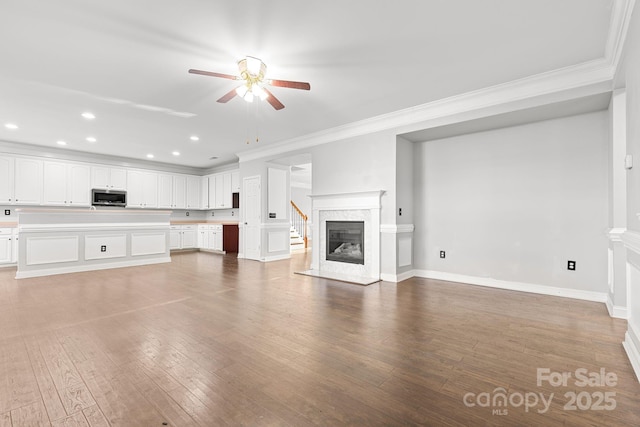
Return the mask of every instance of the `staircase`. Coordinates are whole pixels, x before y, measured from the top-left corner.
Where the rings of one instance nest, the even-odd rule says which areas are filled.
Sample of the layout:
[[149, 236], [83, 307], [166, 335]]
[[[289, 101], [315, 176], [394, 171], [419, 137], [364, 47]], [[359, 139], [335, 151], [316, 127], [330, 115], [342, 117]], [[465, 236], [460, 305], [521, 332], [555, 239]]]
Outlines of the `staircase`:
[[291, 240], [290, 238], [291, 252], [301, 252], [305, 251], [305, 242], [303, 238], [296, 230], [292, 225], [290, 232]]
[[306, 251], [308, 246], [307, 227], [308, 216], [302, 212], [296, 204], [291, 200], [291, 223], [290, 234], [291, 238], [290, 240], [291, 252], [301, 252]]

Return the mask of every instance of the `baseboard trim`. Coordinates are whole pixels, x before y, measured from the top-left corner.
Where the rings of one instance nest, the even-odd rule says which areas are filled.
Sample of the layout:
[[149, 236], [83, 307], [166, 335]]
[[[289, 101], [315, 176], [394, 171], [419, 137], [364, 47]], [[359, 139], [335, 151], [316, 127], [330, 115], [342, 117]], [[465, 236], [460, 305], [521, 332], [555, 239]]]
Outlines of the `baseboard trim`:
[[38, 277], [53, 275], [100, 270], [147, 265], [171, 262], [171, 257], [163, 257], [159, 258], [138, 260], [133, 260], [118, 262], [113, 262], [101, 264], [90, 264], [67, 267], [63, 267], [23, 271], [17, 271], [15, 278], [18, 279]]
[[607, 297], [607, 293], [562, 288], [536, 284], [500, 280], [489, 278], [485, 278], [428, 270], [414, 270], [415, 276], [423, 278], [455, 282], [496, 288], [508, 290], [563, 297], [576, 299], [597, 302], [606, 303]]
[[398, 274], [391, 274], [381, 273], [379, 278], [383, 281], [392, 282], [396, 283], [409, 279], [415, 275], [414, 270], [411, 270], [406, 272]]
[[611, 300], [611, 296], [607, 295], [606, 307], [609, 313], [610, 317], [624, 319], [628, 319], [628, 311], [626, 307], [620, 306], [615, 306]]
[[284, 260], [292, 258], [290, 254], [283, 254], [281, 255], [277, 255], [269, 256], [265, 257], [260, 260], [262, 262], [268, 262]]
[[640, 383], [640, 335], [633, 325], [630, 321], [628, 324], [628, 329], [625, 335], [625, 341], [623, 342], [623, 346], [626, 352], [636, 376], [636, 378]]

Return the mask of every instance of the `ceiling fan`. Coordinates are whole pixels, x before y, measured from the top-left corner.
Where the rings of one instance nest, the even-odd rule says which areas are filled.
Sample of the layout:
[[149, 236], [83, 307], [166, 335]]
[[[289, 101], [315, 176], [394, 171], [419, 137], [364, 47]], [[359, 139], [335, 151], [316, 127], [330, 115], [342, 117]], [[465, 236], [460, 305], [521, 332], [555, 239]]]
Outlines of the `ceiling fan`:
[[310, 90], [310, 84], [306, 82], [270, 79], [265, 78], [266, 70], [266, 66], [263, 61], [254, 57], [248, 56], [238, 61], [239, 75], [237, 76], [233, 75], [194, 69], [189, 69], [189, 73], [241, 81], [242, 84], [221, 97], [216, 102], [225, 103], [232, 99], [237, 95], [250, 102], [256, 97], [267, 101], [274, 109], [279, 110], [284, 108], [284, 105], [264, 86], [269, 85], [277, 87], [282, 87], [305, 90]]

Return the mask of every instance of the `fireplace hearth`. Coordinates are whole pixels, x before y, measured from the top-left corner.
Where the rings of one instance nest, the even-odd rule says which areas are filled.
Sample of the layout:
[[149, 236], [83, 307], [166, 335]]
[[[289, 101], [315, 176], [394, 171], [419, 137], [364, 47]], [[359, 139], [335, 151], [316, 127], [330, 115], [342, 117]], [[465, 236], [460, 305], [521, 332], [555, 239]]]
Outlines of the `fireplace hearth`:
[[365, 260], [364, 253], [364, 221], [326, 221], [326, 260], [330, 261], [364, 265]]

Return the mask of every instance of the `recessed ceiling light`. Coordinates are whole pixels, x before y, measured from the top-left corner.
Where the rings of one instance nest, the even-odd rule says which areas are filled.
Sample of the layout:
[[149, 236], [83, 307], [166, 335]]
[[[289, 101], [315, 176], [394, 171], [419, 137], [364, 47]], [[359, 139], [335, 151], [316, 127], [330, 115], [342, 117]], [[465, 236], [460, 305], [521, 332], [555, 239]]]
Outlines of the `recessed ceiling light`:
[[87, 136], [86, 141], [93, 143], [94, 143], [98, 140], [94, 137], [88, 137]]
[[14, 130], [18, 129], [18, 126], [16, 124], [12, 123], [6, 123], [5, 126], [8, 129]]
[[58, 140], [57, 143], [59, 145], [64, 146], [68, 145], [66, 144], [68, 143], [62, 140]]
[[199, 137], [194, 135], [190, 137], [190, 140], [195, 141], [199, 141]]
[[172, 154], [172, 155], [177, 156], [181, 155], [179, 154], [181, 153], [177, 151], [173, 151]]
[[83, 118], [88, 119], [86, 120], [91, 120], [95, 119], [95, 115], [93, 113], [89, 112], [85, 112], [81, 114]]
[[154, 158], [154, 155], [152, 154], [147, 154], [146, 157], [150, 159]]

